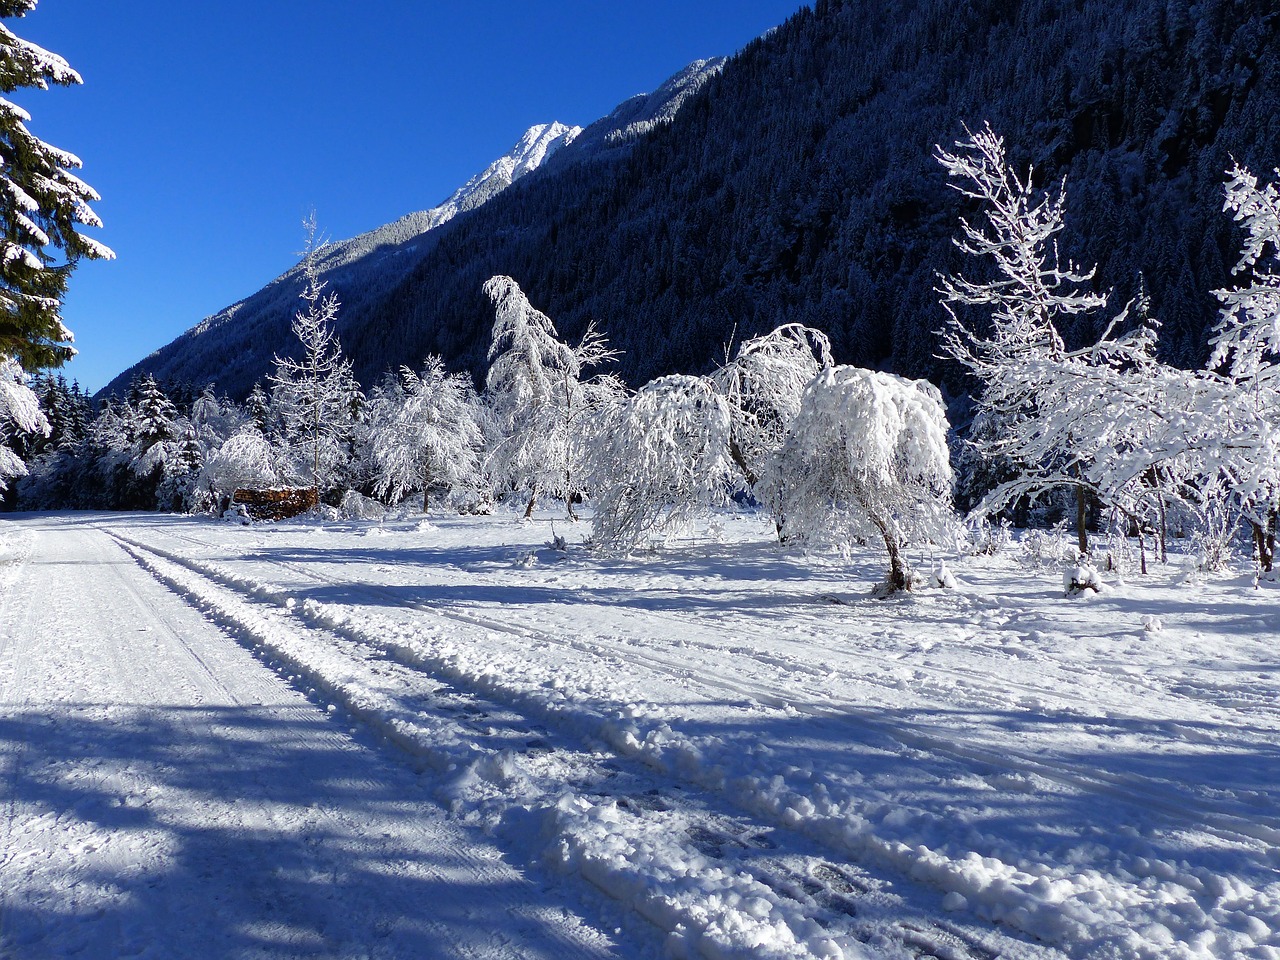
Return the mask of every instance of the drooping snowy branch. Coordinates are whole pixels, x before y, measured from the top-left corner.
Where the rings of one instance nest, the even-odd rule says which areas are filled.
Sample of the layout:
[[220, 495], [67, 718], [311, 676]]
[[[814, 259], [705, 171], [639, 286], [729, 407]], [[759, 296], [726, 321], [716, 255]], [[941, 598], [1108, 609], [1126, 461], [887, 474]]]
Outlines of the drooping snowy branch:
[[903, 552], [910, 542], [945, 541], [952, 532], [951, 486], [952, 475], [946, 438], [949, 427], [941, 394], [931, 383], [848, 366], [836, 366], [825, 369], [807, 386], [784, 446], [760, 485], [782, 522], [784, 537], [803, 542], [848, 544], [854, 538], [879, 538], [886, 547], [890, 567], [881, 592], [888, 593], [912, 587], [912, 575]]
[[590, 461], [590, 476], [595, 495], [594, 545], [608, 552], [623, 553], [644, 545], [651, 538], [664, 536], [711, 507], [724, 504], [742, 479], [730, 453], [732, 414], [729, 404], [707, 378], [673, 375], [650, 382], [622, 404], [613, 417], [600, 419], [593, 432]]

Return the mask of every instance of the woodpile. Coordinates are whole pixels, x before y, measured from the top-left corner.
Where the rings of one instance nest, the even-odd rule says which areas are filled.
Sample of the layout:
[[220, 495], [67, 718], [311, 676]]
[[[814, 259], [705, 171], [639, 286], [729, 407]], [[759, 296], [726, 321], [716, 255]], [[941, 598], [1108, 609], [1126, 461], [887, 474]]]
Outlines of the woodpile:
[[235, 491], [232, 503], [242, 505], [253, 520], [259, 521], [266, 520], [275, 521], [289, 518], [303, 513], [317, 505], [317, 493], [315, 488], [276, 488], [261, 490], [242, 488]]

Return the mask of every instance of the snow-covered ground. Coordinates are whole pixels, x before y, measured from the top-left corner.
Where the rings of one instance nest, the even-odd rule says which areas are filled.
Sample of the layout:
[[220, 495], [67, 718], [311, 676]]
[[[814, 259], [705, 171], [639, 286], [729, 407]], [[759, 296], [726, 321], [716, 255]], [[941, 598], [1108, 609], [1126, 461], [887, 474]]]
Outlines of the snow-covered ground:
[[959, 586], [882, 601], [865, 597], [883, 562], [872, 552], [844, 561], [785, 552], [756, 517], [732, 517], [651, 557], [603, 562], [578, 548], [582, 525], [469, 517], [242, 526], [168, 516], [75, 514], [0, 520], [0, 803], [0, 956], [629, 957], [1103, 958], [1280, 957], [1280, 811], [1276, 803], [1280, 721], [1280, 596], [1243, 575], [1190, 579], [1178, 563], [1082, 598], [1063, 598], [1061, 572], [1030, 573], [1011, 555], [950, 561]]

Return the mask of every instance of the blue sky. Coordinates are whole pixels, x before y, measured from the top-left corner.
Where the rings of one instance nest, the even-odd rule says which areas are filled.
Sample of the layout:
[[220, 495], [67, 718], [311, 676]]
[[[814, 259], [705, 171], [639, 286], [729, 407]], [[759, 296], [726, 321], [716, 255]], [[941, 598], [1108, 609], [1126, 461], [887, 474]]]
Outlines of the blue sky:
[[81, 264], [72, 279], [64, 313], [81, 353], [65, 371], [92, 390], [204, 317], [256, 290], [294, 263], [302, 242], [301, 220], [313, 205], [323, 232], [339, 240], [439, 202], [516, 141], [533, 124], [552, 120], [585, 125], [635, 93], [649, 91], [693, 59], [731, 53], [800, 9], [802, 0], [707, 0], [464, 2], [460, 0], [263, 0], [231, 4], [145, 0], [43, 0], [28, 18], [6, 21], [16, 33], [66, 57], [85, 79], [84, 86], [49, 91], [21, 90], [12, 98], [32, 113], [32, 132], [84, 159], [82, 175], [104, 198], [94, 207], [106, 223], [95, 235], [117, 251], [117, 262]]

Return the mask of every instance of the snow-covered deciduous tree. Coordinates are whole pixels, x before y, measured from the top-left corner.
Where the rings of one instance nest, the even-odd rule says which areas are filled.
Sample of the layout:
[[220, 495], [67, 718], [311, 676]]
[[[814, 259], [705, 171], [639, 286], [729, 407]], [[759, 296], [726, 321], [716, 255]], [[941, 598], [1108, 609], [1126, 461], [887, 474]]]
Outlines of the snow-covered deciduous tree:
[[262, 489], [275, 486], [282, 482], [281, 469], [275, 452], [271, 445], [252, 424], [247, 424], [225, 441], [205, 462], [196, 483], [197, 488], [207, 493], [211, 506], [230, 498], [238, 488]]
[[437, 485], [453, 488], [478, 485], [483, 439], [479, 419], [479, 403], [468, 376], [448, 373], [440, 357], [428, 357], [420, 374], [402, 366], [398, 377], [388, 376], [388, 382], [377, 390], [370, 403], [366, 427], [365, 449], [377, 495], [397, 502], [408, 492], [421, 490], [423, 498], [423, 511], [427, 511], [430, 489]]
[[315, 488], [319, 497], [340, 483], [351, 456], [349, 445], [353, 432], [352, 392], [354, 385], [350, 362], [344, 358], [333, 326], [340, 306], [334, 291], [325, 292], [326, 283], [319, 279], [314, 217], [307, 221], [308, 240], [304, 258], [305, 287], [301, 295], [306, 307], [296, 314], [291, 329], [303, 348], [300, 358], [276, 356], [271, 378], [273, 402], [280, 415], [290, 447], [296, 452], [295, 475]]
[[1236, 425], [1233, 449], [1227, 470], [1230, 485], [1254, 530], [1254, 540], [1263, 568], [1269, 571], [1274, 561], [1277, 505], [1280, 499], [1280, 281], [1276, 266], [1280, 256], [1280, 193], [1275, 184], [1262, 185], [1248, 169], [1237, 163], [1227, 173], [1224, 208], [1245, 229], [1245, 239], [1235, 273], [1245, 278], [1240, 286], [1215, 292], [1223, 305], [1213, 333], [1209, 370], [1220, 371], [1238, 396], [1224, 415], [1247, 421]]
[[833, 364], [829, 339], [821, 331], [798, 324], [786, 324], [764, 335], [744, 342], [733, 359], [711, 374], [711, 380], [728, 405], [732, 420], [730, 450], [734, 461], [749, 484], [754, 486], [770, 460], [782, 446], [791, 423], [798, 412], [803, 391], [819, 372]]
[[946, 437], [949, 427], [941, 394], [931, 383], [848, 366], [836, 366], [825, 369], [807, 386], [784, 446], [760, 486], [783, 521], [783, 535], [791, 541], [846, 544], [852, 539], [881, 539], [889, 557], [889, 571], [876, 593], [883, 595], [911, 588], [915, 580], [904, 551], [910, 542], [943, 542], [954, 532], [951, 499], [952, 476]]
[[[102, 226], [89, 204], [100, 197], [71, 172], [82, 165], [78, 158], [35, 137], [26, 128], [32, 117], [6, 97], [21, 88], [48, 89], [50, 84], [66, 86], [82, 83], [81, 77], [60, 57], [16, 36], [7, 25], [0, 23], [0, 108], [0, 268], [0, 357], [12, 358], [26, 371], [59, 366], [73, 355], [72, 337], [60, 318], [61, 302], [71, 270], [80, 258], [111, 259], [114, 252], [81, 232], [83, 226]], [[0, 0], [0, 18], [19, 18], [34, 9], [36, 0]], [[55, 251], [60, 250], [65, 257], [60, 263]]]
[[[1016, 482], [1003, 485], [979, 505], [979, 513], [998, 509], [1017, 498], [1064, 485], [1076, 487], [1077, 525], [1080, 551], [1087, 551], [1086, 506], [1090, 486], [1085, 478], [1084, 447], [1072, 423], [1043, 399], [1036, 379], [1069, 356], [1057, 325], [1061, 317], [1099, 310], [1108, 299], [1083, 287], [1094, 275], [1059, 259], [1055, 237], [1063, 227], [1064, 188], [1042, 193], [1032, 185], [1033, 170], [1021, 178], [1007, 164], [1003, 141], [986, 126], [957, 143], [954, 153], [937, 147], [936, 158], [955, 181], [952, 188], [983, 205], [983, 222], [976, 224], [961, 219], [961, 236], [954, 241], [962, 252], [987, 260], [995, 279], [974, 281], [961, 276], [941, 276], [939, 292], [952, 319], [944, 333], [944, 349], [968, 368], [982, 386], [975, 405], [979, 416], [1000, 426], [1000, 432], [971, 438], [985, 457], [1001, 461], [1016, 475]], [[987, 308], [990, 312], [990, 332], [982, 336], [962, 324], [952, 308], [957, 304]]]
[[516, 281], [507, 276], [495, 276], [485, 283], [484, 290], [495, 306], [486, 388], [497, 434], [486, 460], [491, 479], [499, 489], [521, 491], [529, 495], [526, 517], [530, 516], [539, 493], [563, 499], [573, 517], [573, 500], [582, 493], [582, 435], [588, 422], [621, 391], [615, 378], [599, 378], [593, 383], [583, 380], [583, 372], [614, 357], [603, 335], [590, 326], [577, 348], [561, 342], [551, 320], [531, 305]]
[[599, 419], [593, 432], [589, 465], [595, 508], [592, 542], [606, 552], [623, 553], [640, 546], [656, 533], [666, 533], [712, 507], [726, 503], [731, 492], [743, 482], [729, 449], [734, 418], [729, 404], [707, 378], [675, 375], [651, 381], [621, 405], [612, 416]]
[[1264, 265], [1280, 257], [1280, 193], [1275, 184], [1260, 185], [1258, 180], [1246, 167], [1236, 164], [1228, 172], [1224, 208], [1244, 229], [1246, 234], [1240, 258], [1234, 269], [1235, 274], [1246, 274], [1246, 284], [1216, 292], [1223, 305], [1211, 341], [1214, 349], [1209, 364], [1211, 369], [1221, 368], [1234, 381], [1258, 390], [1280, 388], [1280, 370], [1276, 365], [1280, 357], [1280, 273], [1266, 270]]

